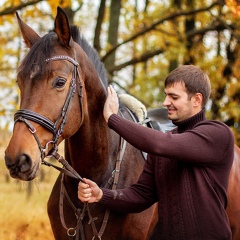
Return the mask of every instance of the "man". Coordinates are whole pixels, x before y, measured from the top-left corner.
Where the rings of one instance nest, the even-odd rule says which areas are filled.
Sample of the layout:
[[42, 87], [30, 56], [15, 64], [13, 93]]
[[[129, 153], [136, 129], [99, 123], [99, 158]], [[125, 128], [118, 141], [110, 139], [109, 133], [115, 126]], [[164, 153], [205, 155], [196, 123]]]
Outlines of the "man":
[[222, 122], [205, 120], [205, 106], [208, 100], [211, 90], [209, 78], [200, 68], [192, 65], [183, 65], [171, 72], [165, 80], [165, 91], [166, 97], [163, 104], [168, 110], [168, 116], [177, 127], [171, 132], [164, 133], [144, 127], [117, 116], [118, 108], [118, 102], [117, 95], [111, 86], [108, 90], [108, 96], [104, 109], [104, 117], [109, 126], [130, 143], [139, 149], [148, 153], [148, 158], [145, 164], [144, 169], [137, 183], [127, 188], [115, 190], [101, 189], [92, 181], [85, 179], [86, 183], [79, 183], [78, 196], [81, 201], [98, 202], [114, 211], [128, 212], [138, 212], [150, 207], [153, 203], [158, 202], [159, 221], [151, 239], [166, 240], [178, 240], [182, 239], [189, 240], [218, 240], [231, 240], [231, 233], [226, 213], [228, 180], [234, 154], [234, 139], [231, 130]]

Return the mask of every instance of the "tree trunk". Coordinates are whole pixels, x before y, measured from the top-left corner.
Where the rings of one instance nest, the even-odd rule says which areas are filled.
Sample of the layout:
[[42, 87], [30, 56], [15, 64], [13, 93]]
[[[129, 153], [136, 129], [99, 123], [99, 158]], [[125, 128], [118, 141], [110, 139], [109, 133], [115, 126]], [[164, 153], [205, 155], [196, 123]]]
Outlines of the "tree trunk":
[[[109, 26], [108, 35], [108, 48], [110, 48], [116, 45], [118, 40], [118, 39], [119, 19], [121, 7], [121, 0], [113, 0], [111, 1], [110, 12]], [[110, 55], [109, 55], [105, 62], [105, 66], [107, 70], [110, 69], [112, 69], [115, 65], [116, 54], [115, 51]]]

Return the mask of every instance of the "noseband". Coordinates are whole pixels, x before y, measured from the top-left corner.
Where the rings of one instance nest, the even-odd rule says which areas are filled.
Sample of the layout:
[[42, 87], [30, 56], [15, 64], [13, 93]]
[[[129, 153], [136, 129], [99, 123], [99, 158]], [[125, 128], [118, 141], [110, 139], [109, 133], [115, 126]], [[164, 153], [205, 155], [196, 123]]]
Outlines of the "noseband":
[[[14, 115], [14, 123], [20, 121], [25, 123], [28, 127], [30, 131], [34, 136], [36, 140], [41, 153], [41, 159], [44, 164], [44, 158], [50, 156], [49, 153], [51, 151], [57, 151], [57, 143], [62, 133], [67, 120], [68, 113], [71, 100], [76, 92], [76, 82], [77, 74], [79, 77], [78, 83], [79, 85], [79, 91], [81, 118], [81, 122], [83, 119], [83, 102], [82, 85], [79, 74], [78, 69], [79, 64], [72, 58], [68, 56], [60, 55], [46, 59], [47, 64], [52, 61], [66, 60], [73, 64], [74, 66], [72, 77], [70, 85], [67, 96], [60, 115], [55, 123], [49, 119], [42, 115], [27, 109], [21, 109], [17, 111]], [[39, 124], [45, 128], [53, 134], [53, 139], [47, 143], [45, 147], [42, 146], [38, 137], [36, 133], [36, 129], [33, 126], [28, 120], [35, 122]], [[53, 145], [51, 149], [49, 149], [49, 145]]]

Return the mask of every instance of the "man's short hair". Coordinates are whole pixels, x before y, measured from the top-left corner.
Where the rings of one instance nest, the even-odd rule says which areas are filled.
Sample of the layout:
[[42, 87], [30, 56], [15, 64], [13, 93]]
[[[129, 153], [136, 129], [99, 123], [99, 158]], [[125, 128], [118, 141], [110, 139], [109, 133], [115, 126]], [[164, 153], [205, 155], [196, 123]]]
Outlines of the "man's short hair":
[[194, 94], [199, 93], [201, 93], [203, 97], [202, 107], [204, 107], [206, 104], [210, 96], [211, 90], [211, 86], [210, 81], [208, 75], [204, 72], [199, 67], [192, 65], [182, 65], [170, 72], [165, 81], [165, 88], [173, 85], [176, 83], [184, 83], [189, 97], [190, 99]]

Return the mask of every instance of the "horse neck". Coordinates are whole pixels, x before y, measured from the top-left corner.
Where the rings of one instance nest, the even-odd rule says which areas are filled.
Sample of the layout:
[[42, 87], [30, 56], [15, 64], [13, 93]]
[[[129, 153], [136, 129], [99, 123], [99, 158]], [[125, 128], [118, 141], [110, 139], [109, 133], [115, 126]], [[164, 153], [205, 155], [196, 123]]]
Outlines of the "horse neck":
[[109, 177], [114, 167], [114, 156], [117, 151], [119, 142], [118, 141], [118, 136], [113, 131], [109, 130], [108, 126], [103, 117], [103, 106], [95, 110], [96, 106], [102, 105], [98, 103], [93, 104], [88, 104], [88, 109], [87, 114], [84, 115], [84, 120], [82, 124], [77, 133], [65, 141], [65, 155], [66, 159], [70, 162], [76, 171], [83, 177], [89, 178], [101, 184], [102, 180], [106, 182]]

